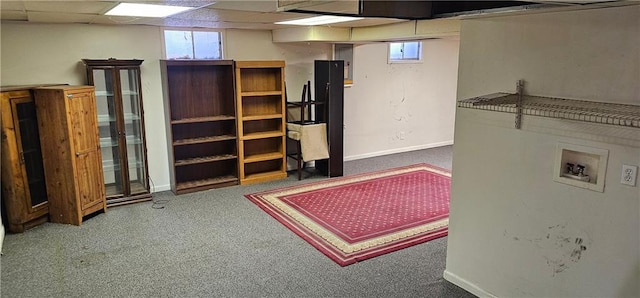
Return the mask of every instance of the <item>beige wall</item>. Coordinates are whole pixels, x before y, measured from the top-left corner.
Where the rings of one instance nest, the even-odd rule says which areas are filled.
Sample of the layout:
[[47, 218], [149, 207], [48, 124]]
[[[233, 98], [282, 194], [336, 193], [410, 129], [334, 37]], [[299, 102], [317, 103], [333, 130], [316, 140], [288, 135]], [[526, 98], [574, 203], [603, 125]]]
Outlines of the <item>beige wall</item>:
[[226, 36], [226, 58], [237, 60], [257, 60], [261, 59], [268, 60], [286, 60], [286, 70], [285, 70], [287, 89], [289, 100], [299, 100], [303, 85], [309, 80], [313, 81], [313, 68], [314, 60], [325, 60], [330, 58], [332, 49], [331, 44], [325, 43], [273, 43], [272, 38], [271, 31], [263, 31], [232, 29], [228, 29]]
[[[0, 85], [15, 85], [49, 83], [86, 84], [86, 77], [81, 59], [86, 58], [98, 59], [102, 58], [139, 59], [145, 60], [141, 67], [149, 170], [156, 191], [169, 189], [168, 159], [165, 130], [161, 79], [159, 61], [162, 57], [161, 29], [157, 27], [137, 26], [113, 26], [66, 24], [33, 24], [3, 23], [0, 28], [1, 46]], [[329, 45], [282, 45], [271, 43], [271, 31], [239, 30], [227, 30], [225, 34], [226, 42], [225, 58], [240, 60], [285, 60], [287, 67], [285, 71], [287, 85], [301, 90], [302, 83], [311, 78], [313, 59], [326, 59], [330, 57], [331, 49]]]
[[80, 60], [84, 58], [95, 59], [117, 58], [122, 59], [144, 59], [141, 69], [143, 100], [147, 142], [149, 173], [156, 190], [166, 190], [169, 184], [168, 159], [164, 127], [164, 115], [159, 60], [162, 54], [160, 29], [156, 27], [140, 26], [113, 26], [62, 24], [23, 24], [3, 23], [1, 27], [1, 48], [0, 82], [3, 86], [12, 85], [51, 83], [65, 83], [75, 85], [87, 83], [84, 66]]
[[[424, 47], [424, 61], [419, 64], [387, 64], [387, 43], [379, 43], [356, 46], [354, 52], [354, 86], [345, 90], [345, 160], [354, 159], [445, 145], [452, 143], [457, 70], [458, 40], [454, 39], [425, 40]], [[85, 84], [86, 80], [81, 58], [98, 59], [102, 58], [139, 59], [145, 60], [141, 67], [149, 167], [149, 171], [156, 191], [169, 189], [168, 162], [159, 61], [162, 57], [161, 28], [146, 26], [115, 26], [64, 24], [35, 24], [3, 23], [1, 27], [1, 48], [0, 83], [4, 85], [51, 83]], [[331, 43], [273, 43], [270, 31], [227, 29], [225, 33], [225, 58], [237, 60], [285, 60], [287, 91], [290, 100], [299, 100], [302, 86], [308, 80], [313, 81], [313, 60], [331, 59]]]
[[461, 33], [461, 47], [465, 52], [460, 55], [460, 67], [458, 98], [467, 98], [478, 94], [499, 91], [515, 91], [516, 80], [525, 79], [525, 90], [531, 94], [623, 103], [636, 104], [640, 103], [640, 85], [636, 79], [640, 77], [640, 44], [637, 37], [640, 29], [640, 22], [637, 17], [639, 6], [630, 7], [601, 9], [572, 12], [561, 12], [463, 21], [463, 29]]
[[354, 46], [353, 86], [345, 89], [345, 120], [344, 141], [345, 159], [349, 160], [452, 144], [453, 136], [459, 41], [455, 39], [431, 39], [423, 41], [423, 61], [419, 63], [399, 64], [389, 64], [387, 60], [388, 54], [388, 43], [376, 43]]
[[[514, 115], [458, 108], [456, 118], [449, 234], [445, 278], [480, 296], [515, 297], [639, 297], [640, 290], [640, 188], [620, 184], [622, 164], [640, 165], [640, 131], [636, 128], [623, 128], [528, 116], [524, 116], [522, 131], [513, 128]], [[516, 79], [525, 79], [525, 93], [640, 105], [640, 6], [627, 7], [468, 20], [462, 23], [458, 91], [458, 99], [503, 91], [514, 92]], [[556, 146], [560, 142], [609, 150], [604, 192], [597, 192], [554, 182], [553, 175]]]

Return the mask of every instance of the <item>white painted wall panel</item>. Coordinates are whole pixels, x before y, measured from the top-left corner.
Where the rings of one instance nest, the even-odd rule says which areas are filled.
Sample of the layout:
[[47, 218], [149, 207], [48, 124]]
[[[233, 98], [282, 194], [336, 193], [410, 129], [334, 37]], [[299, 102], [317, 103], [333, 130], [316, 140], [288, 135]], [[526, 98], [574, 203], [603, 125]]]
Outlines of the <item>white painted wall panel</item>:
[[638, 38], [640, 30], [639, 6], [611, 8], [482, 19], [464, 20], [461, 33], [461, 49], [458, 98], [465, 98], [500, 91], [514, 92], [517, 79], [525, 79], [525, 92], [537, 95], [634, 104], [640, 104], [640, 64], [640, 42]]
[[288, 97], [290, 101], [299, 101], [301, 96], [302, 86], [309, 80], [313, 81], [313, 74], [314, 60], [325, 60], [331, 57], [332, 49], [331, 44], [323, 43], [273, 43], [272, 38], [271, 31], [243, 30], [237, 30], [229, 29], [226, 36], [228, 59], [241, 60], [285, 60], [286, 64], [285, 73], [285, 78]]
[[8, 85], [40, 84], [45, 83], [62, 83], [74, 85], [82, 85], [87, 83], [83, 58], [94, 59], [116, 58], [121, 59], [142, 59], [141, 76], [149, 170], [152, 181], [157, 190], [169, 189], [168, 157], [167, 152], [162, 92], [159, 61], [162, 55], [161, 31], [158, 27], [138, 26], [113, 26], [62, 24], [29, 24], [3, 23], [1, 27], [1, 71], [0, 82], [3, 86]]
[[[634, 145], [638, 141], [629, 141], [628, 128], [618, 134], [601, 132], [608, 130], [571, 121], [543, 119], [524, 116], [522, 131], [513, 128], [514, 115], [510, 114], [464, 109], [458, 109], [456, 118], [450, 224], [445, 278], [481, 296], [516, 297], [640, 297], [640, 189], [619, 184], [622, 164], [640, 165], [640, 148]], [[524, 79], [526, 93], [640, 105], [640, 6], [470, 20], [462, 21], [458, 94], [459, 99], [501, 91], [514, 91], [516, 79]], [[560, 142], [610, 150], [603, 193], [554, 182], [553, 175], [556, 146]], [[630, 139], [640, 140], [640, 131], [636, 130], [636, 136]]]
[[354, 85], [345, 89], [345, 123], [344, 137], [345, 159], [348, 160], [433, 147], [451, 144], [453, 139], [457, 71], [458, 63], [458, 41], [454, 39], [435, 39], [423, 41], [423, 62], [415, 64], [387, 64], [387, 43], [360, 44], [354, 47]]

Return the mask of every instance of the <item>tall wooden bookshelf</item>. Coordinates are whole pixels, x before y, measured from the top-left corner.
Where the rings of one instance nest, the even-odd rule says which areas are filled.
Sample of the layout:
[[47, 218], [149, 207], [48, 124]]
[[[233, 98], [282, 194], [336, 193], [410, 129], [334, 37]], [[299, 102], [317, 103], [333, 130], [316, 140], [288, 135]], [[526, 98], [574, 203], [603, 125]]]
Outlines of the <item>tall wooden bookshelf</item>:
[[238, 184], [238, 160], [236, 124], [234, 62], [230, 60], [161, 60], [162, 77], [168, 140], [168, 151], [170, 155], [170, 174], [172, 191], [177, 194], [185, 193]]
[[237, 120], [238, 142], [239, 177], [241, 184], [248, 184], [286, 178], [286, 119], [285, 98], [284, 61], [236, 61], [235, 65], [237, 109], [238, 121]]

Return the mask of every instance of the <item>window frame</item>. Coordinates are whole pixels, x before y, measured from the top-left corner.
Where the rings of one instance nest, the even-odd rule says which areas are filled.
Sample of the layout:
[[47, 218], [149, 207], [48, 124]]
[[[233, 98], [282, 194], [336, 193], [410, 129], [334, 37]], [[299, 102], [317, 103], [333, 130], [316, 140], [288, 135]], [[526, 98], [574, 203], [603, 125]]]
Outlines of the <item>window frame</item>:
[[[221, 29], [194, 28], [181, 27], [163, 27], [160, 33], [162, 44], [162, 55], [163, 59], [168, 60], [225, 60], [226, 54], [226, 37], [225, 30]], [[188, 59], [167, 59], [167, 52], [165, 36], [165, 31], [180, 31], [201, 32], [216, 32], [219, 34], [220, 46], [220, 59], [196, 59], [195, 56], [195, 50], [196, 49], [192, 48], [194, 58]]]
[[[387, 43], [387, 60], [388, 64], [415, 64], [422, 63], [423, 59], [423, 51], [424, 49], [422, 40], [408, 40], [406, 41], [392, 41]], [[391, 59], [391, 48], [392, 44], [402, 44], [403, 48], [406, 43], [418, 43], [419, 48], [418, 55], [417, 59], [412, 58], [410, 59], [406, 58], [398, 59]]]

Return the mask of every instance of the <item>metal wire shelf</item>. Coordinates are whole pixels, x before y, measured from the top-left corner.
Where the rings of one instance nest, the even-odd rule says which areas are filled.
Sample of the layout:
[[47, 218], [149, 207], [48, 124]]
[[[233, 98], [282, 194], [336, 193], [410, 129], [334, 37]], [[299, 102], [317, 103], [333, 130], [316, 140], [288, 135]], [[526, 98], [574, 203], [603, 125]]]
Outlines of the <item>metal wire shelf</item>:
[[[495, 93], [457, 101], [458, 107], [512, 113], [526, 115], [555, 118], [620, 126], [640, 128], [640, 105], [608, 103], [569, 99], [547, 97], [526, 95], [522, 95], [521, 104], [519, 104], [519, 94], [503, 93]], [[518, 128], [518, 122], [516, 119], [516, 127]]]

